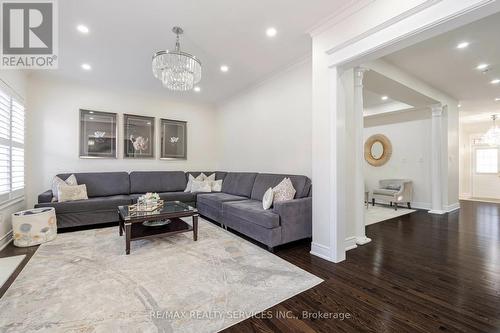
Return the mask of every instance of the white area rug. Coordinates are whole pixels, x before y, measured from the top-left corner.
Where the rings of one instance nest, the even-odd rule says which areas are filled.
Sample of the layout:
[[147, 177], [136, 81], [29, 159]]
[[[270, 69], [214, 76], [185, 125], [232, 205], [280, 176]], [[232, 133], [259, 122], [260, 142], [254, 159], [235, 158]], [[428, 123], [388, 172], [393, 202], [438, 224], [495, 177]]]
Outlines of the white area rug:
[[374, 206], [370, 205], [369, 208], [365, 208], [365, 216], [364, 214], [365, 221], [365, 225], [370, 225], [379, 222], [383, 221], [415, 212], [415, 210], [410, 209], [398, 208], [397, 212], [394, 208], [379, 206]]
[[0, 286], [4, 286], [3, 285], [16, 269], [23, 260], [25, 257], [25, 255], [18, 255], [20, 256], [16, 256], [0, 258]]
[[118, 235], [118, 227], [61, 234], [54, 241], [42, 245], [0, 301], [0, 332], [216, 332], [264, 310], [320, 283], [321, 279], [234, 235], [200, 218], [198, 241], [194, 243], [191, 233], [179, 234], [175, 236], [133, 241], [130, 255], [126, 256], [124, 238]]

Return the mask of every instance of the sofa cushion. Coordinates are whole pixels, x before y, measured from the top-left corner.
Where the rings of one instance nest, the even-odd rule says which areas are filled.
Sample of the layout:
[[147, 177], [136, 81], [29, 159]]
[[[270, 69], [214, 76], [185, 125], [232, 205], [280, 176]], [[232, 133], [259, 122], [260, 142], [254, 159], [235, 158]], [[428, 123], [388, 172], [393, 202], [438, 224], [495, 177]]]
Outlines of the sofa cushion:
[[269, 187], [274, 187], [278, 185], [283, 179], [288, 177], [291, 181], [293, 186], [296, 191], [295, 198], [300, 198], [307, 197], [309, 193], [311, 185], [311, 181], [308, 177], [300, 175], [271, 174], [258, 174], [255, 180], [252, 191], [251, 195], [251, 199], [256, 200], [262, 200], [264, 194]]
[[374, 195], [378, 195], [393, 196], [398, 192], [397, 190], [385, 189], [374, 189], [373, 192]]
[[180, 171], [143, 171], [139, 172], [130, 172], [130, 193], [165, 192], [171, 192], [182, 191], [186, 188], [187, 182], [184, 172]]
[[[196, 194], [194, 193], [179, 191], [175, 192], [162, 192], [158, 193], [161, 199], [167, 201], [172, 201], [191, 202], [195, 202], [196, 200]], [[142, 194], [131, 194], [130, 196], [133, 202], [136, 202], [137, 200]]]
[[197, 196], [197, 204], [205, 205], [215, 209], [221, 210], [224, 202], [244, 200], [247, 200], [248, 198], [220, 192], [215, 193], [199, 194]]
[[81, 200], [64, 202], [42, 203], [39, 204], [35, 207], [54, 207], [57, 214], [73, 213], [93, 211], [116, 210], [118, 206], [123, 205], [127, 205], [131, 204], [131, 200], [130, 196], [126, 195], [115, 195], [117, 196], [100, 197], [96, 197], [85, 200]]
[[243, 196], [249, 198], [252, 192], [252, 190], [257, 173], [243, 173], [229, 172], [224, 179], [222, 186], [222, 192], [238, 196]]
[[269, 229], [275, 228], [280, 225], [280, 218], [278, 214], [273, 211], [263, 209], [261, 201], [253, 200], [243, 200], [245, 201], [227, 202], [223, 204], [223, 220], [227, 216], [236, 217], [249, 223], [253, 223]]
[[[101, 173], [74, 173], [77, 180], [78, 184], [85, 184], [87, 189], [87, 194], [89, 198], [96, 197], [119, 195], [125, 195], [129, 194], [130, 187], [129, 176], [127, 172], [103, 172]], [[56, 176], [62, 179], [67, 179], [71, 174], [70, 172], [65, 174], [59, 174]]]

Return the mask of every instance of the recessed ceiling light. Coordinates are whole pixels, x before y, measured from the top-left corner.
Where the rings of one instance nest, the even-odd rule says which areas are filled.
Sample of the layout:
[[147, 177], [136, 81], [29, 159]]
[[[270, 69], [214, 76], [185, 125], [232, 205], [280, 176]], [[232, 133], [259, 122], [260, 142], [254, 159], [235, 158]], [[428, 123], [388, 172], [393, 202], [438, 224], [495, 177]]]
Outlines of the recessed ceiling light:
[[463, 106], [460, 104], [458, 104], [457, 107], [460, 108]]
[[93, 117], [89, 117], [90, 120], [94, 120], [94, 118]]
[[500, 83], [500, 79], [494, 79], [489, 83], [493, 84], [497, 84]]
[[147, 122], [147, 125], [151, 125], [151, 122]]
[[89, 111], [90, 115], [91, 114], [95, 113], [93, 111]]
[[195, 86], [194, 89], [195, 92], [200, 92], [201, 90], [202, 89], [198, 86]]
[[487, 64], [482, 63], [484, 64], [479, 64], [476, 68], [476, 69], [481, 70], [487, 69], [489, 65]]
[[273, 27], [269, 27], [266, 31], [266, 35], [269, 37], [275, 37], [277, 33], [277, 30]]
[[90, 71], [92, 69], [91, 65], [87, 63], [83, 63], [81, 66], [82, 69], [88, 71]]
[[388, 96], [383, 96], [382, 95], [381, 100], [386, 101], [384, 100], [388, 100]]
[[84, 34], [88, 34], [89, 32], [89, 28], [86, 26], [81, 24], [77, 26], [77, 30], [82, 33]]
[[459, 42], [461, 43], [457, 44], [456, 48], [461, 49], [467, 48], [469, 45], [469, 43], [467, 42]]
[[221, 71], [224, 72], [228, 72], [229, 68], [227, 65], [222, 65], [220, 68]]
[[496, 102], [500, 101], [500, 98], [495, 98], [495, 101], [498, 101]]

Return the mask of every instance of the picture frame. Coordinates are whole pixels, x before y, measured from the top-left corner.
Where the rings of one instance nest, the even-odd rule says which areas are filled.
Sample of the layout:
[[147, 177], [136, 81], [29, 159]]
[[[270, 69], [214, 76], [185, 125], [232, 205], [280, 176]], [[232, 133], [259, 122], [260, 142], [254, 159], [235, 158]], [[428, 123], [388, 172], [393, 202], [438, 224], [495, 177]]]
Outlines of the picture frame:
[[123, 139], [124, 144], [123, 147], [124, 158], [145, 159], [155, 159], [155, 118], [153, 117], [124, 114], [123, 119], [124, 138]]
[[161, 141], [161, 151], [160, 158], [165, 160], [170, 159], [187, 159], [187, 122], [183, 121], [167, 119], [160, 119]]
[[80, 109], [79, 112], [79, 154], [80, 158], [106, 158], [117, 159], [117, 141], [118, 137], [117, 126], [117, 114], [108, 112], [97, 111], [84, 109]]

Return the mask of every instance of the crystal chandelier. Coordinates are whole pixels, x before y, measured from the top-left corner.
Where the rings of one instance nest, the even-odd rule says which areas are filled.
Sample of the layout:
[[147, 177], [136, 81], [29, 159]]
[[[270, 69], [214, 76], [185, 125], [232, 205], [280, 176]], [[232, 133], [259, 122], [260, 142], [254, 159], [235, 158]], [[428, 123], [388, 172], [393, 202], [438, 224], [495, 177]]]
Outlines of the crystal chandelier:
[[495, 145], [500, 145], [500, 128], [497, 127], [496, 123], [497, 115], [493, 115], [492, 117], [493, 125], [482, 137], [482, 141], [487, 144], [497, 146]]
[[156, 52], [153, 56], [152, 63], [152, 68], [154, 76], [162, 82], [163, 86], [171, 90], [178, 91], [188, 91], [193, 89], [196, 84], [200, 82], [201, 78], [201, 62], [194, 56], [180, 50], [179, 36], [184, 33], [181, 27], [175, 27], [171, 30], [176, 34], [176, 39], [175, 50], [172, 51], [166, 50]]

